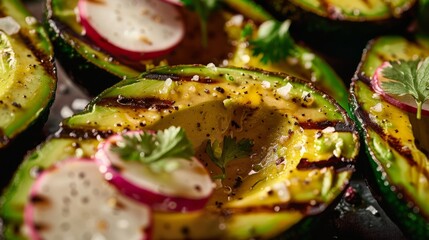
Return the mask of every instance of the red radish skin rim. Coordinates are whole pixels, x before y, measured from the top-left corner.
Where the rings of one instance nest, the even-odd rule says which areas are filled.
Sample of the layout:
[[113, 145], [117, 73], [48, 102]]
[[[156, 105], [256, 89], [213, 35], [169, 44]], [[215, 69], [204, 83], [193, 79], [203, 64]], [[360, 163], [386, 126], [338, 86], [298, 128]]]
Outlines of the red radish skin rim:
[[[373, 76], [371, 83], [372, 87], [375, 92], [383, 97], [386, 101], [395, 106], [408, 112], [415, 114], [417, 113], [417, 107], [408, 104], [403, 102], [388, 94], [381, 88], [381, 81], [379, 77], [380, 76], [382, 76], [382, 70], [386, 67], [390, 66], [390, 62], [385, 62], [377, 68]], [[429, 111], [428, 109], [422, 108], [422, 115], [424, 115], [429, 116]]]
[[[24, 221], [25, 231], [27, 231], [29, 236], [31, 240], [42, 240], [42, 239], [37, 232], [34, 227], [29, 227], [34, 225], [32, 220], [34, 213], [34, 209], [32, 204], [26, 204], [24, 211]], [[81, 158], [69, 158], [58, 163], [45, 170], [36, 177], [41, 179], [45, 174], [49, 174], [49, 172], [54, 170], [69, 162], [80, 161], [94, 162], [95, 163], [93, 159]], [[154, 222], [154, 217], [152, 212], [149, 217], [149, 221], [151, 224], [146, 228], [144, 230], [146, 236], [143, 240], [151, 238], [153, 232], [153, 228], [152, 226]], [[30, 198], [35, 195], [36, 195], [37, 191], [40, 187], [41, 181], [36, 181], [32, 186], [30, 192]]]
[[[114, 168], [106, 155], [102, 149], [106, 149], [109, 144], [121, 138], [118, 134], [111, 137], [99, 146], [99, 149], [96, 155], [95, 159], [99, 166], [100, 172], [104, 175], [105, 179], [118, 189], [124, 195], [144, 204], [151, 206], [156, 210], [162, 211], [185, 212], [195, 211], [200, 210], [205, 207], [212, 194], [213, 190], [205, 198], [194, 199], [181, 197], [169, 196], [151, 191], [140, 187], [130, 181]], [[137, 131], [127, 132], [130, 133], [134, 133]]]
[[[110, 43], [93, 28], [89, 22], [86, 17], [79, 17], [79, 20], [85, 31], [85, 35], [90, 36], [90, 39], [101, 49], [102, 49], [109, 54], [115, 56], [119, 58], [132, 60], [136, 61], [152, 59], [161, 56], [166, 55], [175, 49], [180, 43], [183, 39], [185, 35], [185, 31], [182, 31], [181, 36], [177, 42], [170, 47], [164, 50], [159, 50], [151, 52], [139, 52], [127, 50], [116, 46]], [[89, 16], [84, 6], [86, 0], [79, 0], [78, 3], [79, 16]], [[183, 21], [181, 21], [183, 30], [186, 27]]]

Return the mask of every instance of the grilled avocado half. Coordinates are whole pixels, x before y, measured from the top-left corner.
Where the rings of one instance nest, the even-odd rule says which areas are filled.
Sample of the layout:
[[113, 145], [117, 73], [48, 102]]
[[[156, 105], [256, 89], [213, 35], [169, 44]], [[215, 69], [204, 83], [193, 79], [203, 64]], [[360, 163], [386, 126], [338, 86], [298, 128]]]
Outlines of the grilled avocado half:
[[[48, 115], [50, 106], [53, 100], [57, 81], [53, 58], [53, 53], [48, 36], [36, 19], [27, 11], [20, 1], [10, 0], [0, 1], [0, 14], [3, 18], [0, 34], [0, 70], [1, 74], [0, 93], [0, 150], [2, 154], [0, 173], [0, 190], [11, 176], [11, 172], [19, 162], [8, 161], [6, 155], [24, 152], [28, 142], [32, 141], [31, 135], [40, 130]], [[22, 139], [18, 140], [19, 135]]]
[[[47, 0], [47, 12], [46, 25], [50, 36], [53, 41], [57, 57], [63, 64], [69, 76], [90, 92], [95, 95], [124, 78], [136, 77], [142, 72], [159, 65], [196, 64], [204, 64], [213, 63], [217, 65], [226, 65], [230, 66], [260, 68], [266, 70], [278, 72], [285, 72], [294, 76], [313, 81], [320, 88], [335, 98], [343, 107], [347, 107], [347, 90], [343, 82], [329, 65], [321, 58], [307, 49], [297, 45], [297, 55], [275, 64], [260, 62], [260, 56], [254, 57], [248, 43], [241, 35], [244, 26], [249, 23], [257, 30], [257, 25], [252, 21], [259, 22], [269, 20], [270, 16], [262, 13], [258, 5], [239, 1], [226, 1], [227, 5], [235, 5], [236, 13], [222, 9], [212, 14], [208, 22], [208, 38], [207, 47], [203, 47], [200, 30], [200, 22], [195, 13], [183, 9], [183, 14], [186, 25], [186, 35], [184, 39], [173, 52], [164, 57], [138, 62], [129, 62], [114, 57], [99, 48], [84, 35], [82, 27], [78, 21], [75, 9], [77, 5], [77, 0]], [[234, 15], [243, 13], [250, 19], [243, 19]]]
[[388, 209], [387, 212], [412, 239], [429, 239], [429, 206], [428, 202], [429, 194], [429, 118], [427, 117], [417, 120], [415, 114], [407, 112], [389, 103], [375, 93], [370, 84], [370, 80], [376, 70], [383, 62], [402, 59], [409, 60], [418, 57], [424, 58], [429, 56], [429, 37], [421, 35], [408, 38], [397, 36], [388, 36], [380, 37], [370, 42], [362, 57], [362, 61], [351, 84], [351, 107], [361, 131], [371, 170], [370, 175], [378, 195], [381, 196], [381, 205]]
[[412, 0], [384, 1], [382, 0], [350, 0], [346, 1], [342, 0], [325, 1], [307, 0], [254, 0], [270, 12], [275, 17], [281, 19], [289, 18], [293, 21], [292, 28], [292, 32], [316, 48], [321, 50], [329, 56], [335, 55], [343, 59], [352, 56], [357, 56], [357, 62], [361, 50], [370, 39], [377, 36], [385, 34], [397, 34], [405, 32], [407, 27], [417, 14], [418, 0]]
[[93, 157], [99, 143], [112, 134], [132, 130], [164, 129], [172, 125], [179, 126], [185, 130], [195, 149], [196, 157], [202, 161], [212, 176], [220, 175], [220, 171], [205, 152], [208, 141], [222, 140], [225, 135], [232, 136], [238, 139], [249, 139], [254, 143], [251, 157], [231, 161], [226, 168], [226, 178], [219, 184], [205, 208], [200, 211], [189, 213], [155, 213], [153, 231], [154, 239], [236, 239], [269, 238], [277, 236], [297, 237], [310, 233], [309, 228], [316, 217], [335, 201], [348, 183], [354, 169], [355, 159], [359, 151], [359, 138], [353, 123], [342, 108], [330, 97], [318, 91], [309, 84], [290, 76], [233, 68], [223, 68], [210, 66], [181, 66], [157, 68], [143, 74], [138, 78], [125, 80], [105, 91], [91, 102], [84, 112], [64, 120], [59, 131], [27, 157], [17, 172], [13, 181], [1, 198], [0, 215], [4, 222], [4, 234], [7, 239], [25, 239], [25, 233], [22, 228], [23, 216], [23, 207], [29, 199], [29, 190], [39, 172], [55, 163], [72, 156]]

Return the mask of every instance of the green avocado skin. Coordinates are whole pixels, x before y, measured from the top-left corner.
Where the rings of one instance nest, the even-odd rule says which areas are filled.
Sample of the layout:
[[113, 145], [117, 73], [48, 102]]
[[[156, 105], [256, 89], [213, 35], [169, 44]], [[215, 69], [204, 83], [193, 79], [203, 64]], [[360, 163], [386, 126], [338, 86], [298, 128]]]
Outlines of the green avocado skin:
[[[45, 25], [49, 35], [52, 40], [54, 48], [56, 49], [56, 57], [62, 64], [67, 66], [64, 69], [69, 77], [75, 82], [80, 85], [82, 90], [91, 95], [95, 95], [101, 92], [105, 89], [113, 85], [119, 81], [120, 77], [110, 73], [103, 69], [93, 64], [87, 59], [76, 51], [62, 36], [62, 33], [56, 31], [57, 27], [52, 27], [52, 21], [45, 21]], [[103, 81], [87, 81], [87, 79], [103, 79]]]
[[[372, 102], [386, 104], [383, 100], [369, 100], [375, 93], [370, 86], [369, 80], [375, 70], [382, 62], [387, 61], [401, 59], [408, 59], [414, 56], [418, 56], [425, 57], [429, 56], [429, 37], [421, 34], [407, 39], [400, 36], [387, 36], [376, 38], [369, 43], [362, 57], [362, 61], [351, 84], [350, 90], [351, 94], [350, 99], [351, 108], [356, 122], [361, 134], [361, 138], [364, 142], [363, 146], [368, 159], [361, 167], [365, 172], [375, 194], [377, 199], [382, 207], [386, 209], [386, 213], [390, 216], [407, 235], [411, 239], [429, 239], [429, 222], [427, 199], [412, 187], [408, 186], [406, 182], [413, 182], [413, 179], [404, 179], [403, 175], [407, 174], [404, 165], [398, 166], [402, 155], [396, 154], [392, 155], [396, 150], [386, 139], [390, 136], [385, 136], [380, 132], [381, 126], [369, 119]], [[392, 169], [400, 169], [392, 173]], [[403, 138], [397, 141], [405, 141]], [[403, 130], [399, 128], [399, 132]]]
[[24, 154], [42, 140], [43, 136], [42, 128], [49, 114], [49, 110], [54, 98], [57, 80], [52, 47], [46, 32], [20, 1], [16, 0], [5, 0], [0, 2], [0, 15], [5, 16], [11, 16], [20, 26], [19, 32], [9, 35], [2, 32], [1, 48], [2, 52], [12, 51], [10, 55], [2, 53], [2, 60], [3, 67], [8, 65], [7, 70], [2, 72], [2, 87], [0, 91], [0, 156], [0, 191], [10, 181], [12, 174], [20, 162], [16, 159], [21, 159]]

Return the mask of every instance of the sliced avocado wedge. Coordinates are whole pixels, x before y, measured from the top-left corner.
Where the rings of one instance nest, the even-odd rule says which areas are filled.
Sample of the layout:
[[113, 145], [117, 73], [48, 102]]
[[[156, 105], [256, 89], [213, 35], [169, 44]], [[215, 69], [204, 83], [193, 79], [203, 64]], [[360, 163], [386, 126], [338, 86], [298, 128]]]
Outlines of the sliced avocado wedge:
[[[186, 37], [178, 47], [170, 54], [164, 58], [160, 58], [138, 62], [128, 62], [118, 60], [101, 50], [84, 36], [82, 27], [77, 20], [76, 11], [77, 0], [48, 0], [46, 25], [55, 47], [57, 57], [61, 61], [70, 76], [95, 95], [117, 82], [121, 79], [138, 76], [140, 72], [147, 70], [159, 65], [196, 64], [204, 64], [213, 63], [217, 65], [224, 65], [242, 67], [254, 67], [272, 71], [284, 72], [313, 82], [336, 99], [343, 107], [347, 107], [347, 90], [343, 82], [326, 62], [309, 50], [300, 47], [296, 58], [289, 61], [287, 59], [277, 64], [262, 64], [259, 57], [254, 57], [249, 48], [240, 36], [245, 23], [254, 21], [259, 23], [271, 19], [270, 15], [258, 5], [249, 0], [233, 1], [226, 1], [225, 5], [244, 15], [250, 19], [241, 18], [226, 9], [213, 13], [208, 22], [208, 48], [202, 46], [199, 20], [195, 13], [183, 9], [183, 13], [186, 23]], [[258, 27], [253, 23], [254, 28]]]
[[[267, 0], [263, 3], [277, 14], [283, 14], [283, 18], [289, 14], [297, 14], [298, 11], [303, 11], [317, 15], [328, 19], [344, 21], [362, 22], [365, 21], [377, 21], [387, 19], [395, 18], [399, 17], [413, 7], [417, 2], [417, 0], [412, 0], [384, 1], [380, 0], [358, 1], [357, 0], [351, 1], [333, 0], [328, 2], [309, 0]], [[256, 2], [261, 2], [263, 1], [256, 0]]]
[[297, 45], [295, 47], [295, 52], [293, 56], [289, 56], [285, 59], [277, 62], [271, 62], [265, 63], [261, 60], [262, 56], [254, 56], [251, 46], [248, 40], [234, 34], [241, 33], [243, 28], [247, 27], [253, 29], [253, 32], [257, 32], [257, 27], [251, 20], [237, 25], [226, 23], [229, 27], [227, 30], [231, 39], [235, 39], [234, 44], [235, 47], [233, 53], [228, 62], [232, 66], [251, 68], [257, 68], [273, 72], [284, 72], [299, 78], [308, 80], [309, 81], [323, 91], [334, 97], [343, 108], [348, 109], [348, 93], [344, 83], [331, 67], [320, 57], [307, 48]]
[[322, 51], [329, 56], [336, 55], [342, 59], [360, 55], [360, 50], [365, 47], [366, 42], [372, 38], [385, 34], [397, 34], [404, 33], [414, 17], [418, 4], [418, 0], [401, 0], [395, 1], [373, 0], [364, 1], [360, 0], [350, 0], [346, 1], [342, 0], [323, 1], [307, 0], [255, 0], [270, 12], [275, 17], [281, 19], [291, 19], [293, 23], [290, 30], [298, 37], [305, 40], [310, 45]]
[[191, 213], [155, 213], [153, 239], [232, 239], [270, 238], [277, 236], [299, 236], [310, 233], [309, 228], [315, 217], [333, 203], [344, 190], [354, 170], [355, 159], [359, 150], [359, 138], [353, 123], [347, 116], [346, 112], [328, 96], [316, 90], [310, 85], [294, 77], [244, 69], [194, 65], [157, 68], [142, 74], [139, 78], [125, 80], [105, 91], [91, 102], [84, 112], [64, 120], [59, 131], [27, 157], [17, 172], [13, 181], [1, 198], [0, 216], [4, 221], [6, 239], [26, 239], [22, 228], [23, 207], [28, 200], [28, 193], [37, 173], [54, 163], [72, 156], [93, 157], [99, 143], [108, 136], [118, 132], [141, 129], [163, 129], [174, 124], [184, 128], [195, 149], [196, 157], [202, 161], [212, 176], [218, 176], [221, 171], [210, 159], [205, 150], [208, 141], [222, 140], [225, 135], [231, 135], [239, 139], [251, 139], [254, 144], [251, 157], [231, 161], [226, 168], [226, 178], [222, 181], [216, 181], [217, 187], [204, 210]]
[[361, 63], [351, 84], [351, 101], [352, 109], [360, 127], [370, 165], [377, 189], [381, 192], [382, 204], [389, 210], [387, 211], [403, 230], [413, 239], [429, 239], [429, 207], [428, 203], [429, 193], [429, 163], [428, 159], [429, 145], [429, 118], [427, 117], [417, 120], [415, 114], [409, 113], [390, 104], [373, 91], [369, 81], [376, 69], [385, 61], [404, 59], [409, 60], [418, 57], [429, 57], [429, 36], [418, 35], [411, 38], [406, 38], [398, 36], [389, 36], [381, 37], [371, 41], [364, 53]]
[[[11, 17], [13, 25], [19, 26], [19, 30], [7, 33], [10, 29], [4, 29], [0, 31], [0, 72], [1, 76], [0, 89], [0, 150], [3, 155], [9, 152], [17, 153], [18, 152], [25, 152], [26, 143], [33, 139], [25, 139], [24, 142], [14, 142], [18, 137], [40, 130], [49, 113], [49, 108], [53, 100], [57, 81], [55, 69], [53, 61], [53, 53], [49, 39], [46, 33], [38, 22], [25, 8], [20, 1], [8, 0], [0, 1], [0, 15], [6, 17]], [[4, 159], [0, 168], [0, 190], [11, 175], [10, 171], [14, 169], [19, 162], [9, 162]]]

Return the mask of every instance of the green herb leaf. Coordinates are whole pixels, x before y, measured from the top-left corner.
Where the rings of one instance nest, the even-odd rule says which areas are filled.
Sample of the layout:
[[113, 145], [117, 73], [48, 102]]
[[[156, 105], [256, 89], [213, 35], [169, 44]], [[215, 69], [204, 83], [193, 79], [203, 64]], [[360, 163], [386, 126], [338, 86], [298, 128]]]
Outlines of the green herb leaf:
[[[289, 19], [283, 22], [280, 22], [276, 20], [268, 20], [260, 25], [255, 39], [250, 39], [249, 44], [253, 51], [253, 55], [256, 56], [262, 55], [261, 62], [266, 64], [270, 62], [274, 63], [283, 60], [288, 56], [292, 56], [296, 53], [296, 49], [294, 41], [290, 35], [288, 31], [291, 23]], [[242, 36], [248, 36], [250, 31], [245, 27], [242, 32]]]
[[403, 60], [390, 62], [391, 66], [384, 68], [382, 71], [383, 76], [390, 80], [381, 82], [381, 87], [386, 93], [401, 96], [407, 95], [411, 95], [415, 99], [417, 106], [417, 119], [421, 119], [421, 115], [422, 107], [423, 103], [429, 99], [429, 57], [423, 60], [415, 60], [407, 61]]
[[209, 156], [211, 160], [221, 169], [222, 173], [218, 178], [222, 179], [226, 179], [226, 166], [229, 162], [233, 160], [238, 159], [249, 156], [251, 154], [253, 145], [252, 141], [248, 139], [242, 139], [237, 142], [237, 139], [229, 136], [225, 136], [223, 140], [222, 149], [220, 149], [220, 144], [216, 140], [212, 145], [210, 139], [206, 146], [206, 152]]
[[190, 10], [195, 12], [199, 15], [200, 19], [202, 38], [202, 42], [205, 47], [207, 46], [207, 25], [208, 19], [211, 13], [217, 8], [219, 0], [181, 0], [181, 1], [185, 7], [186, 7]]
[[154, 163], [169, 158], [178, 158], [189, 159], [195, 154], [191, 142], [187, 137], [183, 129], [178, 127], [171, 127], [164, 130], [160, 130], [153, 134], [145, 132], [139, 134], [123, 135], [123, 138], [117, 142], [115, 146], [112, 146], [111, 150], [119, 154], [122, 159], [130, 161], [136, 161], [148, 164]]

